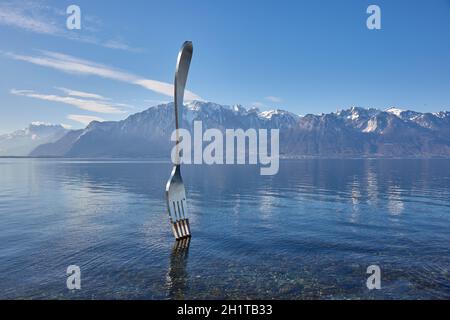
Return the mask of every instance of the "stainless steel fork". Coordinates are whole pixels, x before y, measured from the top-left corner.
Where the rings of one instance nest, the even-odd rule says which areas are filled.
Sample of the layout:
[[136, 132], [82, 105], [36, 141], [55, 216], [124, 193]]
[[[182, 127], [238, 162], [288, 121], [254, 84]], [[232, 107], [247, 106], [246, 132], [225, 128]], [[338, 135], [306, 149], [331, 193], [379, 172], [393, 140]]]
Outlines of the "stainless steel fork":
[[176, 150], [174, 166], [170, 177], [166, 185], [166, 197], [169, 216], [170, 221], [174, 235], [177, 240], [191, 236], [190, 227], [187, 212], [186, 196], [184, 184], [181, 176], [179, 146], [180, 141], [179, 128], [182, 123], [183, 101], [185, 88], [190, 64], [193, 52], [193, 46], [191, 41], [185, 41], [178, 55], [176, 70], [175, 74], [174, 93], [175, 127], [176, 125]]

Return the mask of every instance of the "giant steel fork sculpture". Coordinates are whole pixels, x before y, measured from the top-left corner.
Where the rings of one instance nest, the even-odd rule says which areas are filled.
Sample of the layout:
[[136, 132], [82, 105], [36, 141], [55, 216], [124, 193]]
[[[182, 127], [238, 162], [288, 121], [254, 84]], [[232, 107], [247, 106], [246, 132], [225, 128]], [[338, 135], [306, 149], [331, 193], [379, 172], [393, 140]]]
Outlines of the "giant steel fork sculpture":
[[186, 196], [184, 184], [181, 176], [180, 165], [179, 143], [180, 143], [179, 129], [182, 122], [182, 113], [184, 93], [190, 64], [192, 56], [193, 50], [192, 42], [186, 41], [183, 45], [178, 55], [176, 70], [175, 74], [174, 93], [175, 127], [176, 125], [176, 150], [174, 167], [166, 186], [166, 195], [167, 205], [170, 221], [174, 235], [177, 240], [191, 236], [190, 227], [187, 213]]

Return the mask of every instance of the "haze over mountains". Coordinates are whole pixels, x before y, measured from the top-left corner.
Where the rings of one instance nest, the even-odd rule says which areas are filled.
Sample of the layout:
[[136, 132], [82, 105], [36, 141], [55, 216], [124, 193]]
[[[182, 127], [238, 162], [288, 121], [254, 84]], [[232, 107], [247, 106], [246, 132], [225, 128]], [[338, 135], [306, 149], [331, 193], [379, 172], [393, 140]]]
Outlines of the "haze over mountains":
[[65, 135], [68, 131], [63, 126], [34, 122], [24, 129], [15, 131], [14, 133], [0, 135], [0, 156], [28, 156], [34, 149], [40, 145], [57, 141]]
[[[240, 128], [244, 129], [253, 128], [280, 129], [280, 154], [286, 157], [450, 157], [450, 112], [422, 113], [392, 108], [384, 111], [376, 109], [366, 109], [354, 107], [329, 114], [299, 116], [283, 110], [277, 110], [260, 112], [257, 108], [247, 109], [239, 105], [225, 106], [209, 102], [191, 101], [184, 106], [184, 128], [192, 129], [193, 121], [200, 119], [203, 123], [203, 130], [210, 128]], [[168, 158], [173, 144], [169, 139], [174, 127], [173, 103], [157, 105], [118, 122], [92, 122], [84, 129], [59, 132], [60, 136], [55, 136], [48, 141], [40, 140], [38, 145], [27, 153], [31, 156], [100, 157], [159, 157]]]

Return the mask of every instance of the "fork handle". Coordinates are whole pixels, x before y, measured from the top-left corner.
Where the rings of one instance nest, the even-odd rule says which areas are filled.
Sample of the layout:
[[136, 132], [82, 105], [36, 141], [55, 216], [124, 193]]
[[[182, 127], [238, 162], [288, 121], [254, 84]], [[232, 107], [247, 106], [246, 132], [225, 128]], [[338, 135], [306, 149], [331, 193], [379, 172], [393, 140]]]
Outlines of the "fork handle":
[[174, 85], [174, 102], [175, 116], [176, 138], [176, 155], [175, 164], [178, 165], [180, 164], [179, 146], [180, 140], [179, 130], [182, 123], [182, 109], [183, 105], [184, 93], [193, 52], [193, 46], [191, 41], [187, 41], [183, 43], [183, 44], [179, 52], [177, 62]]

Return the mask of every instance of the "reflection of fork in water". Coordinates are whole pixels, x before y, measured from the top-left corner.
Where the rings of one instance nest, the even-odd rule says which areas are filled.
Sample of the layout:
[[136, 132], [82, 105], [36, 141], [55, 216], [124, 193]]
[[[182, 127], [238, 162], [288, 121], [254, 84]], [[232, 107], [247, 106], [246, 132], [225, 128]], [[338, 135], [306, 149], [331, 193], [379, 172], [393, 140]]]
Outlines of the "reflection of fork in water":
[[168, 290], [168, 295], [170, 299], [184, 299], [184, 295], [187, 287], [187, 282], [188, 274], [186, 269], [187, 265], [188, 252], [190, 243], [190, 238], [184, 238], [179, 240], [174, 243], [170, 257], [170, 262], [168, 272], [166, 278], [166, 283]]

